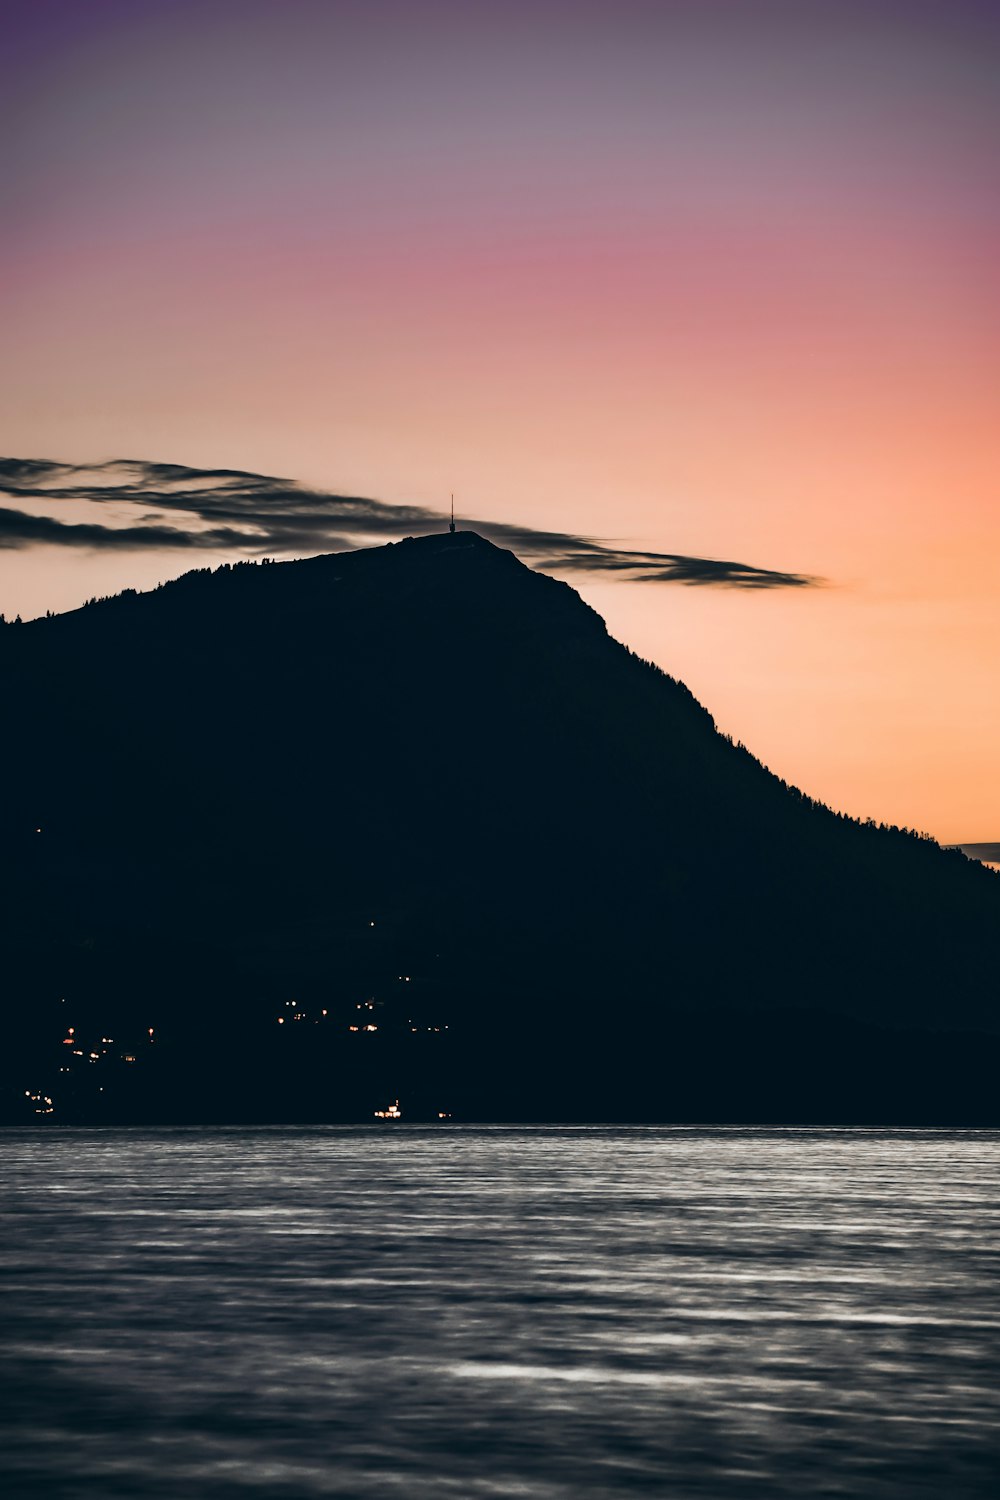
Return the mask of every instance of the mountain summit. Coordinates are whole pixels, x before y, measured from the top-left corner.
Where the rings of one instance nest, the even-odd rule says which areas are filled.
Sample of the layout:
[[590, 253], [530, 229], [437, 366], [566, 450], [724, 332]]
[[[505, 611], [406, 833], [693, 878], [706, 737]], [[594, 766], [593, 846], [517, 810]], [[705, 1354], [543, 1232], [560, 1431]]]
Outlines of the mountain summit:
[[[685, 687], [618, 644], [576, 593], [469, 531], [291, 563], [242, 564], [189, 574], [148, 594], [127, 593], [67, 614], [0, 629], [0, 685], [8, 708], [2, 954], [10, 995], [7, 1085], [15, 1094], [28, 1066], [42, 1079], [52, 1029], [161, 1037], [143, 1087], [161, 1117], [370, 1118], [379, 1090], [422, 1099], [424, 1112], [498, 1118], [987, 1118], [999, 1020], [993, 975], [1000, 929], [1000, 880], [964, 857], [911, 834], [841, 818], [770, 775], [745, 749], [728, 741]], [[96, 1098], [76, 1083], [73, 1108], [90, 1119]], [[140, 1095], [108, 1085], [127, 1115]]]

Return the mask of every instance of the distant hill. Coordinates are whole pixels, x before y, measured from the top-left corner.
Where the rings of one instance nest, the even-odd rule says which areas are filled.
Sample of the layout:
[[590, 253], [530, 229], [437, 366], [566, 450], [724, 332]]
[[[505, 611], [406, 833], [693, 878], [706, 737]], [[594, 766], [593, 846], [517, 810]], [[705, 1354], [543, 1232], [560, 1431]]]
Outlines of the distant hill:
[[992, 864], [1000, 864], [1000, 843], [968, 843], [955, 846], [963, 851], [969, 858]]
[[127, 593], [68, 614], [0, 628], [0, 679], [5, 715], [1, 953], [8, 998], [4, 1074], [9, 1119], [52, 1108], [52, 1118], [367, 1118], [392, 1093], [414, 1117], [986, 1120], [998, 1117], [1000, 877], [925, 838], [840, 817], [777, 779], [724, 735], [683, 685], [629, 653], [569, 586], [534, 572], [472, 532], [284, 564], [243, 564], [189, 574], [149, 594]]

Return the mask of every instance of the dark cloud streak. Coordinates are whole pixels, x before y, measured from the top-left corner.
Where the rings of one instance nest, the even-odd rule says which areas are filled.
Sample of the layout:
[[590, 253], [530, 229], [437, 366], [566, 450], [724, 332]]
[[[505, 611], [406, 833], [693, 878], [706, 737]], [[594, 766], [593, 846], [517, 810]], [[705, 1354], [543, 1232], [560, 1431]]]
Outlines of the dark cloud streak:
[[[86, 467], [29, 459], [0, 459], [0, 549], [45, 544], [105, 550], [222, 550], [266, 554], [337, 549], [444, 527], [446, 515], [431, 508], [314, 491], [287, 480], [235, 470], [191, 468], [170, 464], [121, 459]], [[813, 586], [820, 581], [810, 576], [755, 567], [741, 562], [615, 548], [586, 537], [496, 522], [476, 521], [475, 530], [548, 571], [614, 575], [632, 581], [765, 589]], [[145, 507], [149, 513], [119, 526], [33, 515], [17, 505], [74, 502]], [[166, 524], [172, 511], [177, 523]]]
[[40, 517], [4, 507], [0, 511], [0, 549], [13, 549], [36, 544], [50, 544], [106, 550], [183, 549], [194, 547], [224, 548], [245, 545], [245, 534], [230, 528], [214, 528], [195, 534], [158, 523], [151, 518], [134, 526], [108, 527], [93, 523], [63, 523], [49, 517]]

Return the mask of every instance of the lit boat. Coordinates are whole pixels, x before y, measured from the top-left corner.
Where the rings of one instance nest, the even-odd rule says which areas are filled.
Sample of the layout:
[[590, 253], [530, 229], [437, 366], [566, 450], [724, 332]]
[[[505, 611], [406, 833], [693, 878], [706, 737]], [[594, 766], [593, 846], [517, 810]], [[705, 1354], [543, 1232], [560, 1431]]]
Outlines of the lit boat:
[[398, 1121], [403, 1116], [398, 1098], [394, 1102], [385, 1109], [374, 1111], [374, 1118], [382, 1120], [389, 1120]]

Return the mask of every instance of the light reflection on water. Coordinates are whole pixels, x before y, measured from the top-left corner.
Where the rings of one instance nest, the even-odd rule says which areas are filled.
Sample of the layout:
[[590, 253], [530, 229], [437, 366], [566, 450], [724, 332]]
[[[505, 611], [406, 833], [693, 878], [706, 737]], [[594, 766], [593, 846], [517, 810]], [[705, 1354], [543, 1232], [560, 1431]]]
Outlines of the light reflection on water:
[[1000, 1132], [411, 1127], [394, 1128], [113, 1131], [8, 1130], [0, 1137], [6, 1186], [1, 1255], [4, 1343], [0, 1446], [8, 1496], [304, 1500], [311, 1496], [561, 1500], [638, 1494], [690, 1497], [994, 1497], [1000, 1485]]

